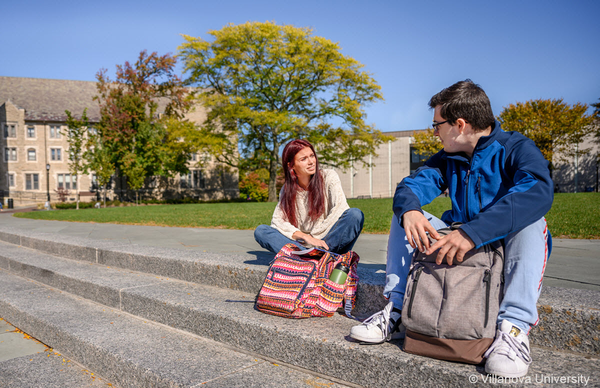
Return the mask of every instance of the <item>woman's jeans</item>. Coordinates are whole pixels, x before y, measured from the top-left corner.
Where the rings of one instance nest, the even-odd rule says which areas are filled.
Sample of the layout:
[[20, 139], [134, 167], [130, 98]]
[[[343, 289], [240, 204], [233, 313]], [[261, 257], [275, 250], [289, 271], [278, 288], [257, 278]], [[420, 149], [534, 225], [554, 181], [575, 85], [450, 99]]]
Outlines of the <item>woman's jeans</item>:
[[[354, 208], [350, 208], [343, 213], [338, 220], [323, 239], [329, 247], [329, 251], [340, 254], [344, 254], [352, 249], [362, 230], [364, 221], [364, 216], [361, 210]], [[285, 245], [291, 243], [296, 245], [302, 249], [306, 249], [298, 242], [288, 238], [272, 227], [267, 225], [259, 225], [254, 232], [255, 239], [260, 246], [276, 254]]]
[[[551, 239], [544, 217], [536, 222], [521, 230], [510, 234], [504, 238], [505, 251], [504, 266], [504, 294], [497, 319], [499, 324], [504, 318], [527, 332], [531, 327], [537, 324], [538, 317], [536, 304], [541, 290], [543, 276], [547, 260], [550, 256], [551, 246]], [[384, 290], [384, 296], [394, 303], [394, 307], [402, 308], [407, 279], [413, 255], [413, 249], [409, 244], [404, 230], [394, 214], [391, 226], [387, 252], [386, 283]], [[427, 212], [422, 212], [435, 229], [440, 229], [448, 226], [444, 222]]]

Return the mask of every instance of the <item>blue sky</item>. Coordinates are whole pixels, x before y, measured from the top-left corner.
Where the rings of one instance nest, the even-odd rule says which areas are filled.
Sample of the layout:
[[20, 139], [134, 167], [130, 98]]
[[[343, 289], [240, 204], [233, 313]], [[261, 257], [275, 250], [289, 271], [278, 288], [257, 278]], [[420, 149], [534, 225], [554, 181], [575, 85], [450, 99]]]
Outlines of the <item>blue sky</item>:
[[141, 50], [175, 53], [182, 40], [180, 33], [209, 39], [208, 30], [217, 30], [229, 23], [239, 24], [248, 21], [267, 21], [313, 28], [315, 34], [339, 43], [343, 53], [360, 61], [381, 86], [385, 101], [367, 107], [367, 121], [384, 132], [425, 128], [432, 122], [432, 114], [427, 105], [429, 98], [443, 88], [463, 79], [470, 78], [487, 90], [496, 116], [507, 104], [535, 99], [563, 98], [567, 103], [596, 103], [600, 97], [600, 0], [486, 1], [318, 0], [289, 1], [257, 0], [250, 1], [234, 0], [106, 1], [20, 0], [2, 4], [0, 76], [5, 76], [94, 81], [98, 69], [105, 68], [114, 75], [115, 65], [135, 60]]

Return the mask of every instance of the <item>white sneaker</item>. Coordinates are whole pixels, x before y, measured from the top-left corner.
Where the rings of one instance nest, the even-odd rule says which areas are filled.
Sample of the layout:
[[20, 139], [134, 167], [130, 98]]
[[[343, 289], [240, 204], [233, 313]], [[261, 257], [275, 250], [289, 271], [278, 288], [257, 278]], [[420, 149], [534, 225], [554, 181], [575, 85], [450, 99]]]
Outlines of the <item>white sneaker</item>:
[[377, 344], [396, 339], [401, 339], [405, 337], [405, 329], [401, 322], [401, 310], [393, 308], [393, 302], [389, 302], [387, 306], [381, 311], [366, 319], [362, 324], [352, 327], [350, 333], [350, 337], [362, 342], [373, 344]]
[[529, 342], [527, 334], [507, 320], [503, 320], [497, 332], [496, 339], [484, 355], [487, 360], [485, 366], [486, 373], [510, 378], [522, 377], [527, 374], [528, 368], [532, 361], [530, 355]]

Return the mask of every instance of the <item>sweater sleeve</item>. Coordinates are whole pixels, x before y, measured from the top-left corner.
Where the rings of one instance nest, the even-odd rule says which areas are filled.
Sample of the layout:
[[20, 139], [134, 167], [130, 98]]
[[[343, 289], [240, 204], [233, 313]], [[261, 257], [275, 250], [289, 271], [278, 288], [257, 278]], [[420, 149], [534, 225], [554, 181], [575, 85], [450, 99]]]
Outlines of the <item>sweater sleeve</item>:
[[333, 170], [323, 170], [324, 176], [324, 182], [326, 189], [326, 200], [327, 204], [325, 217], [321, 222], [317, 222], [311, 231], [313, 237], [321, 239], [325, 237], [329, 231], [335, 224], [344, 212], [349, 209], [349, 207], [338, 174]]
[[283, 191], [285, 188], [285, 184], [280, 191], [280, 199], [274, 211], [271, 223], [271, 227], [277, 230], [281, 233], [286, 237], [293, 240], [292, 235], [297, 231], [299, 231], [299, 229], [287, 221], [286, 217], [281, 208], [281, 199], [283, 196]]

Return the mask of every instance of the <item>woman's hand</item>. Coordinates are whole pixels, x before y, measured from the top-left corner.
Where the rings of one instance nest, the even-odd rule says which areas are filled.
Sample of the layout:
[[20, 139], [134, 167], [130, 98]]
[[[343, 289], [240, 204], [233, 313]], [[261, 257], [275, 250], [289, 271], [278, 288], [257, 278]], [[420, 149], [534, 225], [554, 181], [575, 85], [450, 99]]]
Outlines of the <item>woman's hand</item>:
[[325, 241], [313, 237], [309, 235], [309, 238], [304, 240], [306, 241], [306, 242], [316, 247], [319, 247], [325, 249], [325, 250], [329, 250], [329, 248]]
[[313, 245], [311, 246], [322, 248], [326, 250], [329, 250], [329, 248], [325, 241], [315, 238], [309, 234], [304, 233], [299, 231], [297, 231], [291, 236], [296, 240], [301, 240], [308, 244]]

